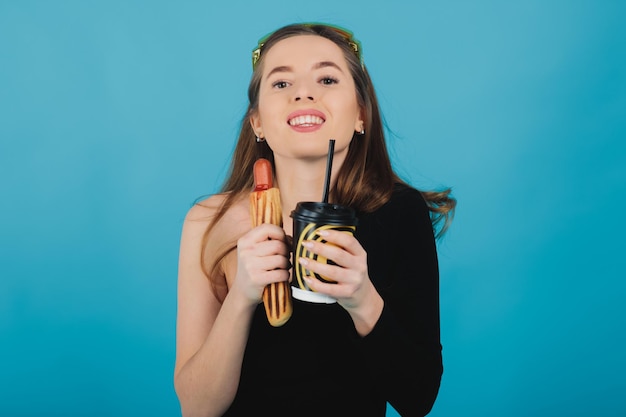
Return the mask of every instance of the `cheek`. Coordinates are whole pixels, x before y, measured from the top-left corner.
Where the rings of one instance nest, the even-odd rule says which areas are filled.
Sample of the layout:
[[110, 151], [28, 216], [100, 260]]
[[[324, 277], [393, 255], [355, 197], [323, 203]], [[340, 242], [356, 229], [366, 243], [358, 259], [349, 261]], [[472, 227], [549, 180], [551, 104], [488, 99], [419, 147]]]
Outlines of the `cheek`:
[[265, 99], [267, 100], [259, 100], [259, 107], [258, 113], [260, 122], [264, 130], [267, 131], [272, 129], [281, 125], [282, 119], [279, 112], [277, 110], [277, 106], [273, 105], [271, 100]]
[[355, 123], [359, 117], [360, 111], [356, 99], [348, 98], [341, 103], [340, 111], [342, 115], [341, 119], [342, 125], [346, 125], [346, 129], [354, 129]]

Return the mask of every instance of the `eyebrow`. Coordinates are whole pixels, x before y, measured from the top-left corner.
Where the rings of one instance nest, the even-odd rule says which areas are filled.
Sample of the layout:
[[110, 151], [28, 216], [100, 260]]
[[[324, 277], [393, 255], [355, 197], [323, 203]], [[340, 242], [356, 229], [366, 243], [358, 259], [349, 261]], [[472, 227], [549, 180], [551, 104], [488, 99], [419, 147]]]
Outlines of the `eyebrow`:
[[[330, 67], [335, 68], [343, 73], [343, 70], [335, 63], [331, 61], [323, 61], [316, 63], [313, 67], [313, 69], [320, 69]], [[266, 79], [272, 75], [276, 73], [285, 72], [293, 72], [293, 68], [289, 66], [278, 66], [274, 68], [267, 74]]]

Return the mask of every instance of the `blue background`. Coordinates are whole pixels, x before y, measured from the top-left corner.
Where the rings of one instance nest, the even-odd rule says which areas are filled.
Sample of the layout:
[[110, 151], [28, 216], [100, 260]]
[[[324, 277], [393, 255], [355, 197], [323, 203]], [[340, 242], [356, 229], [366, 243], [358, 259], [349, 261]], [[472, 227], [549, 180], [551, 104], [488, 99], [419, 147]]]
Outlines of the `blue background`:
[[440, 245], [442, 334], [445, 368], [441, 391], [431, 416], [626, 416], [626, 328], [624, 256], [626, 173], [626, 5], [620, 1], [447, 1], [379, 2], [321, 0], [311, 3], [268, 0], [262, 2], [162, 1], [0, 1], [0, 416], [174, 416], [180, 414], [172, 383], [178, 246], [183, 216], [196, 198], [219, 189], [246, 104], [246, 88], [251, 73], [250, 54], [258, 38], [285, 24], [297, 21], [325, 21], [351, 28], [360, 40], [391, 132], [389, 141], [396, 169], [418, 188], [452, 186], [459, 203], [455, 224]]

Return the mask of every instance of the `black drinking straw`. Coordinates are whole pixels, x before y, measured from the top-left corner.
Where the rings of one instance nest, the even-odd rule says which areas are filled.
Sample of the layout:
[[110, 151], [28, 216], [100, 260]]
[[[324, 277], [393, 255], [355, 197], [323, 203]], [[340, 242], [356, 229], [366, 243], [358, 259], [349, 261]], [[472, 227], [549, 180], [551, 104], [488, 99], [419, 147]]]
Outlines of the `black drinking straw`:
[[331, 174], [335, 140], [330, 138], [329, 143], [326, 171], [324, 189], [322, 201], [325, 203], [328, 203], [329, 190], [330, 186]]

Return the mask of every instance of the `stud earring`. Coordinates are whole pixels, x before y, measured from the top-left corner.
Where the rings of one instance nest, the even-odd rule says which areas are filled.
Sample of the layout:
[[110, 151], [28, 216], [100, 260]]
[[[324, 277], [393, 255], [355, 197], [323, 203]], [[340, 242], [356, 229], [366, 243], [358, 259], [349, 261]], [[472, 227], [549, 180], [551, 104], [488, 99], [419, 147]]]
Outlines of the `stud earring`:
[[264, 140], [266, 139], [258, 136], [256, 136], [256, 142], [259, 143], [266, 141]]

